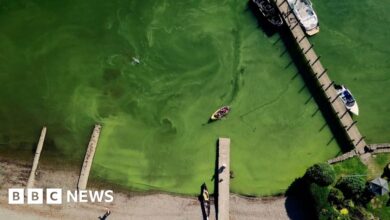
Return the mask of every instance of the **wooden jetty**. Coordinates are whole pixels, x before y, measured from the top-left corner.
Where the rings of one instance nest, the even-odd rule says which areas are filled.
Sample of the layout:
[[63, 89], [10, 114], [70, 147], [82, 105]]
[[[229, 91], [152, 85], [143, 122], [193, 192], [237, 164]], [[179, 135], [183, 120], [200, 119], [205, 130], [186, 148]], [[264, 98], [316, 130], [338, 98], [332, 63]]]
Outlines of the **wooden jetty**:
[[41, 133], [37, 146], [35, 154], [33, 161], [32, 170], [31, 168], [30, 176], [29, 176], [26, 188], [33, 188], [34, 186], [35, 178], [36, 174], [36, 170], [37, 170], [40, 157], [44, 142], [46, 134], [47, 128], [45, 127], [43, 127], [41, 131]]
[[229, 220], [229, 207], [230, 185], [230, 138], [219, 138], [218, 145], [218, 165], [217, 174], [218, 186], [217, 217], [218, 220]]
[[332, 164], [340, 162], [348, 159], [353, 157], [357, 155], [355, 150], [351, 150], [353, 151], [350, 151], [339, 156], [334, 158], [327, 161], [330, 164]]
[[93, 160], [97, 145], [99, 137], [101, 130], [101, 125], [95, 125], [95, 126], [90, 139], [87, 150], [82, 167], [79, 178], [77, 188], [78, 190], [82, 190], [86, 189], [89, 176]]
[[356, 121], [353, 120], [349, 114], [344, 104], [340, 99], [333, 85], [334, 83], [329, 77], [326, 70], [320, 62], [320, 58], [315, 52], [312, 45], [309, 41], [299, 23], [298, 20], [288, 4], [287, 0], [274, 0], [277, 7], [284, 20], [301, 51], [305, 59], [307, 64], [310, 68], [313, 76], [316, 80], [321, 89], [328, 100], [334, 113], [337, 117], [350, 142], [354, 147], [357, 154], [364, 154], [367, 145], [363, 137], [356, 126]]

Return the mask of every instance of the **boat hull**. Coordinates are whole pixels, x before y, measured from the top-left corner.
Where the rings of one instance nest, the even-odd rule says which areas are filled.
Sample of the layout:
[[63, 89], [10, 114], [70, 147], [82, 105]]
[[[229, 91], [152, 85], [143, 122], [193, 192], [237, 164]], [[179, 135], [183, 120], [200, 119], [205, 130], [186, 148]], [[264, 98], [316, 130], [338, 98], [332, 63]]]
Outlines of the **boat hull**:
[[[211, 121], [219, 120], [226, 116], [230, 111], [230, 107], [229, 106], [225, 106], [221, 108], [220, 108], [213, 113], [210, 118]], [[220, 113], [223, 109], [227, 110], [222, 114]]]
[[[352, 93], [343, 85], [335, 85], [336, 90], [341, 99], [345, 106], [348, 111], [357, 116], [359, 115], [359, 110], [358, 105], [356, 101], [352, 95]], [[348, 102], [343, 99], [343, 93], [345, 92], [349, 93], [353, 100], [353, 105], [349, 106], [348, 106], [346, 102]]]
[[359, 115], [359, 110], [358, 105], [355, 101], [355, 104], [351, 107], [347, 109], [352, 113], [357, 116]]
[[317, 27], [311, 30], [306, 31], [306, 34], [310, 36], [312, 36], [318, 33], [319, 33], [320, 29], [321, 28]]

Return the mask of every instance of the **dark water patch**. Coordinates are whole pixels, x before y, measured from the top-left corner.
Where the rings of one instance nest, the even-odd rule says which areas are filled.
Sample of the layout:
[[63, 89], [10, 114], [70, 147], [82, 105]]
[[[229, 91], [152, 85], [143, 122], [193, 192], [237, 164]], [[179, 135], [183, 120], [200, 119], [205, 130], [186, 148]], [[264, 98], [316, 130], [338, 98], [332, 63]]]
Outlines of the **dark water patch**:
[[109, 68], [105, 68], [103, 71], [103, 79], [106, 81], [110, 81], [115, 80], [121, 75], [121, 71], [119, 69]]

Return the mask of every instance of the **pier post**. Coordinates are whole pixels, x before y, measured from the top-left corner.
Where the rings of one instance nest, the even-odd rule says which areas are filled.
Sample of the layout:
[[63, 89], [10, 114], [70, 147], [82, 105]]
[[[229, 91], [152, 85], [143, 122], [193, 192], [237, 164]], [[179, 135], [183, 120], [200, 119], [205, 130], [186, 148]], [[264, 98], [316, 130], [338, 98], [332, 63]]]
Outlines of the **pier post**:
[[348, 112], [348, 110], [346, 110], [342, 115], [340, 118], [341, 120]]
[[323, 69], [325, 70], [319, 75], [318, 80], [327, 72], [327, 69]]
[[89, 175], [93, 160], [97, 145], [101, 130], [101, 125], [95, 125], [95, 126], [89, 142], [87, 150], [82, 167], [80, 174], [78, 183], [77, 188], [78, 190], [82, 190], [86, 189], [88, 181]]
[[306, 54], [312, 49], [314, 45], [312, 44], [310, 44], [310, 47], [306, 50], [305, 54]]
[[304, 34], [302, 37], [298, 42], [299, 43], [301, 43], [306, 37]]
[[358, 121], [353, 121], [353, 122], [347, 129], [348, 132], [357, 122]]
[[318, 56], [315, 60], [311, 65], [312, 66], [319, 60], [321, 56]]
[[334, 81], [332, 81], [327, 87], [325, 90], [326, 92], [334, 83]]
[[356, 144], [357, 145], [366, 137], [362, 136]]
[[37, 146], [35, 154], [31, 171], [28, 180], [26, 188], [32, 188], [34, 187], [36, 172], [38, 165], [39, 161], [45, 138], [47, 129], [46, 127], [43, 127], [41, 131], [41, 133]]
[[331, 103], [333, 104], [337, 99], [338, 98], [339, 98], [341, 94], [337, 94], [337, 96], [333, 99]]

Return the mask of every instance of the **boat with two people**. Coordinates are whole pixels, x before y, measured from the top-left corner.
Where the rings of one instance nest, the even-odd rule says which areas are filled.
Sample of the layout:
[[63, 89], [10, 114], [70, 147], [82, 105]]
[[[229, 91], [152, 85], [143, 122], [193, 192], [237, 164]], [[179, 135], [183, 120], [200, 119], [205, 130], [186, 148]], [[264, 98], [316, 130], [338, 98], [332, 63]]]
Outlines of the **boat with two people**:
[[252, 0], [252, 1], [258, 8], [261, 14], [266, 18], [268, 22], [275, 26], [279, 27], [284, 24], [283, 23], [282, 17], [280, 15], [274, 5], [270, 0]]
[[318, 18], [313, 8], [312, 4], [310, 0], [288, 0], [288, 2], [290, 6], [297, 18], [299, 23], [304, 29], [307, 35], [311, 36], [317, 34], [319, 31], [319, 25]]
[[350, 91], [343, 85], [336, 85], [335, 83], [334, 88], [336, 89], [337, 93], [343, 102], [345, 106], [351, 113], [355, 115], [359, 115], [359, 110], [358, 105], [355, 99]]
[[208, 220], [210, 215], [210, 198], [209, 193], [207, 187], [205, 183], [203, 183], [201, 187], [201, 193], [200, 198], [202, 207], [205, 217], [206, 220]]
[[226, 116], [230, 111], [232, 109], [228, 106], [224, 106], [220, 108], [211, 115], [210, 120], [213, 121], [219, 120]]

